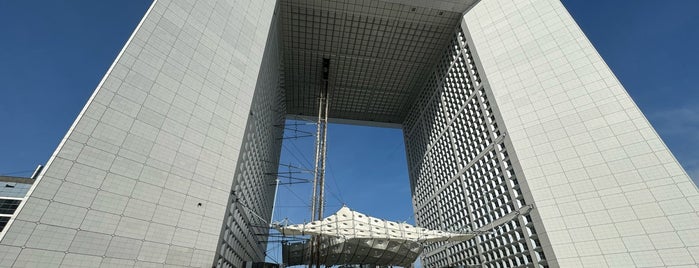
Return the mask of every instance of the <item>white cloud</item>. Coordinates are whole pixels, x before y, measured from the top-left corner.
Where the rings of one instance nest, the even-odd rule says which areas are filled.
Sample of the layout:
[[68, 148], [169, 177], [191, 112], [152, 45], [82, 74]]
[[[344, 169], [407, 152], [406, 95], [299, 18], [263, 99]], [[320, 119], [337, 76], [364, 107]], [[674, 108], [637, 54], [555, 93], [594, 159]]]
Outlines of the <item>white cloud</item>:
[[664, 110], [660, 110], [651, 112], [648, 118], [659, 133], [674, 135], [676, 134], [687, 135], [698, 137], [696, 131], [699, 130], [699, 106], [687, 106]]
[[699, 106], [682, 106], [664, 110], [650, 111], [648, 118], [656, 130], [680, 163], [685, 169], [690, 177], [694, 180], [695, 184], [699, 184]]
[[691, 179], [693, 180], [696, 185], [699, 185], [699, 167], [695, 167], [692, 169], [688, 169], [686, 170]]

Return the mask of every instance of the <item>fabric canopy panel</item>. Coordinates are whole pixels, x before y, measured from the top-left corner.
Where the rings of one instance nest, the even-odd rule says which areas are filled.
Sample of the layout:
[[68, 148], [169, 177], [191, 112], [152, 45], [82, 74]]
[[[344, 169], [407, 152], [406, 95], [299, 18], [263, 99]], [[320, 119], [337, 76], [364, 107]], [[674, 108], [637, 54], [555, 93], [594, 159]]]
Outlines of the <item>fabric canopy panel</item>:
[[[468, 240], [474, 237], [475, 233], [456, 233], [434, 230], [418, 227], [403, 223], [388, 221], [368, 216], [345, 207], [343, 207], [334, 214], [323, 219], [305, 224], [301, 224], [285, 226], [275, 226], [284, 236], [300, 236], [311, 235], [320, 237], [320, 255], [321, 263], [328, 265], [353, 264], [364, 264], [410, 266], [422, 251], [424, 243], [460, 241]], [[283, 248], [284, 262], [288, 265], [308, 264], [310, 252], [308, 243], [302, 243], [286, 244]]]
[[[326, 266], [360, 264], [369, 264], [381, 266], [397, 266], [408, 267], [415, 261], [422, 251], [422, 246], [417, 242], [401, 240], [385, 240], [354, 238], [334, 238], [322, 237], [319, 250], [320, 254], [320, 263]], [[288, 266], [303, 265], [310, 263], [310, 247], [308, 242], [295, 243], [282, 245], [283, 262]]]

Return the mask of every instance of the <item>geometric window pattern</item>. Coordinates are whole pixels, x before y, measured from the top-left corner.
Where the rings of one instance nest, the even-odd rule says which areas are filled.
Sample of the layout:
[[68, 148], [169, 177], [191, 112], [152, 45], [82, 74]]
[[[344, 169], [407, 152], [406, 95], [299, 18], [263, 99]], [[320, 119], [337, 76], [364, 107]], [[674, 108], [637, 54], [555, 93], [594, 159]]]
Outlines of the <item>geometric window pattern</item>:
[[[4, 230], [8, 223], [23, 200], [33, 183], [33, 179], [0, 176], [0, 234]], [[15, 182], [16, 179], [27, 182]]]
[[10, 219], [10, 217], [4, 216], [0, 216], [0, 232], [2, 232], [9, 221]]
[[435, 57], [439, 56], [440, 48], [449, 40], [452, 29], [462, 18], [462, 11], [448, 11], [410, 5], [412, 4], [442, 7], [454, 4], [463, 10], [479, 1], [474, 0], [388, 1], [354, 0], [332, 1], [302, 0], [279, 0], [279, 7], [281, 48], [284, 59], [284, 87], [289, 115], [313, 115], [317, 113], [317, 95], [322, 83], [320, 76], [322, 58], [328, 57], [332, 60], [329, 69], [329, 86], [332, 90], [329, 106], [329, 113], [333, 118], [395, 123], [400, 123], [407, 112], [415, 90], [420, 87]]
[[6, 214], [13, 215], [15, 211], [21, 202], [23, 200], [19, 199], [10, 199], [0, 198], [0, 214]]
[[[484, 84], [475, 63], [473, 51], [460, 27], [458, 27], [447, 50], [442, 55], [432, 75], [403, 124], [411, 185], [417, 225], [432, 229], [452, 230], [477, 230], [502, 217], [527, 205], [524, 199], [504, 142], [506, 133], [499, 128]], [[481, 234], [474, 239], [456, 244], [443, 243], [427, 246], [423, 254], [423, 265], [428, 267], [467, 266], [475, 265], [487, 267], [548, 267], [528, 211], [495, 229], [493, 233]]]
[[12, 198], [14, 199], [0, 197], [0, 232], [2, 232], [12, 216], [23, 200], [18, 198]]
[[269, 231], [269, 218], [264, 221], [259, 217], [270, 217], [272, 213], [276, 178], [273, 174], [277, 171], [281, 148], [284, 121], [286, 113], [284, 96], [284, 92], [280, 88], [280, 72], [278, 39], [276, 15], [274, 16], [271, 25], [266, 46], [248, 119], [237, 166], [236, 175], [231, 190], [231, 194], [219, 241], [216, 262], [216, 267], [244, 267], [244, 261], [264, 262], [267, 243], [266, 235]]

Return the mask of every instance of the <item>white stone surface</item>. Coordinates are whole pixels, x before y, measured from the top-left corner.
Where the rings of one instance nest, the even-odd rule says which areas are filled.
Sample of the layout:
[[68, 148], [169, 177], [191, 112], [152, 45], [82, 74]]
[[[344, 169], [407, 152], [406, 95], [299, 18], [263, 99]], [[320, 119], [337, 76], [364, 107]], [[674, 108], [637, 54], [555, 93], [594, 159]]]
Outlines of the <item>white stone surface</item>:
[[586, 265], [598, 267], [691, 265], [699, 262], [693, 258], [682, 238], [696, 236], [698, 232], [699, 191], [674, 158], [630, 97], [560, 2], [556, 0], [517, 1], [509, 0], [483, 1], [466, 14], [465, 21], [476, 46], [476, 50], [500, 110], [529, 189], [545, 228], [540, 235], [547, 237], [551, 244], [545, 246], [556, 255], [547, 257], [551, 265], [564, 267]]
[[[450, 247], [448, 251], [431, 252], [430, 259], [446, 266], [449, 260], [524, 265], [526, 256], [537, 262], [542, 256], [535, 250], [541, 246], [550, 267], [695, 266], [699, 261], [699, 192], [560, 2], [556, 0], [484, 0], [464, 15], [465, 35], [457, 33], [428, 84], [405, 122], [416, 213], [418, 222], [435, 229], [450, 226], [481, 228], [503, 213], [532, 202], [536, 206], [531, 215], [521, 215], [494, 234]], [[76, 267], [181, 266], [197, 267], [240, 266], [243, 260], [263, 260], [265, 249], [249, 226], [264, 225], [249, 214], [249, 208], [267, 216], [272, 209], [267, 172], [272, 172], [279, 153], [279, 126], [282, 105], [279, 35], [274, 0], [222, 1], [190, 1], [156, 0], [48, 163], [20, 211], [0, 238], [0, 266]], [[444, 10], [460, 9], [474, 2], [447, 0], [431, 3], [408, 0], [385, 0]], [[499, 244], [507, 236], [507, 247]]]
[[54, 154], [32, 190], [31, 196], [0, 242], [8, 253], [17, 254], [15, 263], [3, 258], [3, 266], [82, 267], [116, 267], [172, 264], [191, 267], [211, 267], [215, 260], [216, 240], [220, 233], [242, 143], [276, 1], [182, 1], [156, 0], [98, 87]]

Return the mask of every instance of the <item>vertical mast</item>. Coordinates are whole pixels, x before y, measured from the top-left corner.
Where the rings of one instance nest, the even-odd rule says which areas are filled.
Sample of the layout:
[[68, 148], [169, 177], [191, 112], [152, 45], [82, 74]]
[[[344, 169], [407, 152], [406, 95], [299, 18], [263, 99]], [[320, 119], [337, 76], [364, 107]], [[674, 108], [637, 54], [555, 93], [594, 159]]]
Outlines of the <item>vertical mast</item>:
[[[317, 122], [316, 143], [315, 162], [311, 210], [311, 221], [323, 219], [324, 197], [324, 184], [326, 164], [327, 138], [328, 110], [329, 110], [328, 83], [330, 59], [323, 58], [322, 69], [323, 86], [320, 90]], [[318, 236], [312, 236], [310, 242], [310, 249], [309, 268], [315, 263], [316, 268], [321, 266], [320, 250], [321, 238]]]
[[321, 156], [321, 142], [322, 116], [324, 97], [324, 93], [321, 88], [319, 99], [319, 105], [317, 123], [317, 127], [315, 147], [315, 162], [313, 174], [313, 185], [311, 201], [311, 216], [310, 220], [315, 222], [316, 218], [317, 202], [319, 196], [317, 194], [318, 190], [319, 174], [320, 176], [319, 168], [319, 164]]
[[329, 98], [328, 86], [329, 68], [330, 60], [326, 58], [323, 58], [323, 88], [321, 93], [321, 97], [324, 98], [324, 105], [322, 113], [322, 127], [318, 127], [322, 130], [321, 144], [320, 157], [320, 166], [318, 170], [319, 174], [319, 191], [318, 206], [317, 210], [318, 212], [317, 219], [320, 220], [323, 218], [324, 203], [325, 199], [324, 192], [324, 185], [326, 166], [327, 136], [328, 120]]

